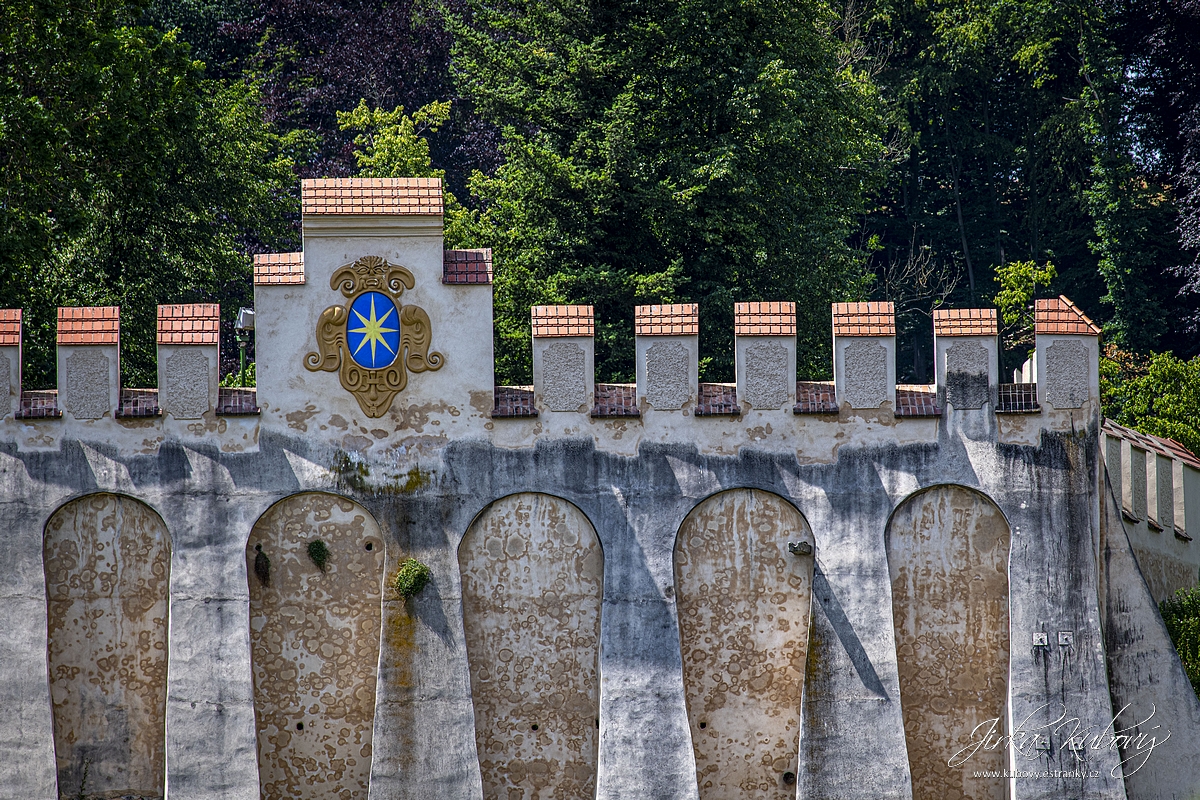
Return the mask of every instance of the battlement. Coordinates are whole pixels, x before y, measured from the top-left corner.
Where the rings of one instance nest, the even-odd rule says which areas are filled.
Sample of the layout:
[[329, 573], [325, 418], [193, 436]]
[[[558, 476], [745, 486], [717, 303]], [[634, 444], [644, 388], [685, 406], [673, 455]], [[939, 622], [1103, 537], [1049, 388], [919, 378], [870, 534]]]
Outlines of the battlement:
[[0, 359], [8, 384], [0, 435], [24, 449], [55, 449], [63, 438], [98, 438], [139, 450], [174, 437], [207, 439], [227, 448], [254, 448], [263, 430], [319, 435], [348, 452], [400, 446], [415, 433], [421, 441], [484, 438], [522, 447], [544, 437], [587, 435], [617, 448], [680, 438], [720, 449], [771, 436], [788, 448], [820, 426], [857, 425], [881, 440], [934, 439], [938, 425], [966, 426], [978, 436], [1035, 444], [1042, 429], [1069, 429], [1098, 419], [1097, 327], [1067, 298], [1037, 301], [1036, 382], [1001, 384], [996, 309], [942, 309], [935, 312], [936, 381], [928, 386], [896, 385], [895, 311], [890, 303], [835, 303], [829, 320], [834, 353], [832, 382], [814, 382], [796, 373], [796, 310], [791, 302], [737, 303], [734, 310], [735, 381], [728, 383], [699, 382], [699, 310], [695, 303], [638, 306], [634, 314], [636, 381], [631, 385], [595, 383], [595, 313], [590, 305], [532, 307], [533, 385], [516, 388], [494, 385], [491, 250], [443, 247], [441, 189], [438, 179], [328, 179], [303, 181], [304, 251], [254, 256], [257, 389], [219, 388], [219, 308], [214, 305], [159, 306], [158, 389], [130, 389], [119, 386], [119, 308], [60, 308], [57, 390], [27, 391], [21, 385], [21, 311], [0, 311]]

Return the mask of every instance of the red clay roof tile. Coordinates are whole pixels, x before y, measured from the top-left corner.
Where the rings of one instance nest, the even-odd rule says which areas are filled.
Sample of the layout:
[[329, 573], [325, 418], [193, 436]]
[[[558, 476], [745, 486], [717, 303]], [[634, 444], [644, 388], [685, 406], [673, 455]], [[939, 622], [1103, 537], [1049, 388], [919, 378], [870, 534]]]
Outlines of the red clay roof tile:
[[447, 284], [491, 284], [493, 276], [492, 250], [488, 248], [476, 249], [444, 250], [443, 259], [443, 274], [442, 283]]
[[971, 308], [967, 309], [934, 309], [933, 320], [935, 336], [944, 337], [967, 336], [996, 336], [998, 332], [997, 312], [995, 308]]
[[1036, 334], [1083, 335], [1099, 335], [1101, 331], [1077, 306], [1064, 296], [1051, 299], [1037, 299], [1035, 306]]
[[254, 255], [254, 285], [295, 284], [304, 284], [306, 280], [302, 252], [258, 254]]
[[0, 346], [19, 346], [21, 342], [22, 309], [0, 309]]
[[559, 337], [594, 337], [594, 311], [592, 305], [548, 305], [531, 307], [532, 335], [536, 338]]
[[673, 335], [698, 335], [698, 305], [694, 303], [685, 304], [655, 305], [635, 306], [635, 335], [640, 336]]
[[894, 308], [892, 302], [851, 302], [851, 303], [833, 303], [833, 333], [835, 337], [846, 337], [865, 336], [878, 337], [895, 336]]
[[157, 344], [181, 344], [214, 345], [219, 344], [220, 308], [219, 304], [185, 304], [181, 305], [158, 305], [157, 336]]
[[304, 214], [439, 215], [443, 214], [443, 197], [441, 180], [437, 178], [327, 178], [302, 180], [302, 205]]
[[58, 307], [57, 344], [62, 345], [80, 345], [119, 344], [119, 307]]
[[735, 304], [735, 336], [796, 336], [795, 302], [748, 302]]

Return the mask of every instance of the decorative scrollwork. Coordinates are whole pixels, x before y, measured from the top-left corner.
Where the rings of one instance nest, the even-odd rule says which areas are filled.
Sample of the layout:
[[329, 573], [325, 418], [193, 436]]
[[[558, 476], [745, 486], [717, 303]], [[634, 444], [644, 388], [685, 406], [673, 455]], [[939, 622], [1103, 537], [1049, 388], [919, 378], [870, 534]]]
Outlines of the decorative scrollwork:
[[[395, 396], [406, 388], [410, 371], [416, 373], [440, 369], [444, 362], [443, 354], [429, 351], [432, 339], [432, 327], [428, 314], [418, 306], [400, 306], [399, 296], [406, 289], [415, 288], [415, 278], [407, 268], [389, 263], [379, 256], [368, 256], [335, 270], [329, 285], [350, 300], [345, 305], [331, 306], [320, 313], [316, 329], [318, 351], [306, 354], [305, 367], [310, 371], [337, 371], [343, 388], [354, 395], [367, 417], [378, 418], [387, 413]], [[386, 367], [371, 369], [358, 364], [347, 350], [347, 324], [355, 298], [367, 291], [381, 292], [391, 297], [399, 311], [400, 347], [396, 358]]]
[[415, 285], [415, 278], [409, 270], [399, 265], [393, 265], [379, 256], [368, 256], [359, 259], [352, 264], [344, 266], [335, 271], [331, 279], [331, 288], [338, 290], [348, 298], [367, 290], [385, 291], [397, 297], [406, 289], [412, 289]]

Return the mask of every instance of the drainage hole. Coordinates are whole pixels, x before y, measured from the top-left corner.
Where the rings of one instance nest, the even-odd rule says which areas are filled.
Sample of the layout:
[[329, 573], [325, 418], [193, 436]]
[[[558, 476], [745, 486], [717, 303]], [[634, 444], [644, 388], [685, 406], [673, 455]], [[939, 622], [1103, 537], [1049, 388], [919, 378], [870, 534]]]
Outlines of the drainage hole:
[[794, 785], [796, 782], [796, 774], [790, 771], [788, 771], [783, 774], [783, 780], [784, 784], [789, 785]]
[[299, 731], [303, 731], [304, 729], [304, 723], [299, 721], [296, 725], [296, 729]]
[[531, 727], [532, 730], [535, 731], [539, 730], [539, 725], [535, 723]]
[[365, 548], [368, 552], [373, 550], [373, 543], [370, 542], [366, 543]]
[[699, 728], [702, 729], [706, 729], [708, 723], [704, 722], [700, 722], [699, 724]]

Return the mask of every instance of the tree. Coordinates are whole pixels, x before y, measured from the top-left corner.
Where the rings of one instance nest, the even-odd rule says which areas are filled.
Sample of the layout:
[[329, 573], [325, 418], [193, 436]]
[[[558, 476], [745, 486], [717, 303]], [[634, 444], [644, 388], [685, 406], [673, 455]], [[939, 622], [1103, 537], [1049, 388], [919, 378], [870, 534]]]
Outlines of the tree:
[[1111, 349], [1107, 354], [1106, 364], [1102, 364], [1106, 385], [1102, 394], [1106, 404], [1105, 413], [1119, 423], [1148, 434], [1175, 439], [1194, 453], [1200, 454], [1200, 423], [1196, 413], [1200, 406], [1200, 355], [1184, 361], [1168, 353], [1153, 354], [1146, 364], [1117, 350]]
[[1169, 634], [1195, 692], [1200, 696], [1200, 586], [1190, 589], [1179, 589], [1174, 596], [1163, 601], [1160, 605], [1160, 610]]
[[54, 308], [58, 305], [120, 305], [122, 309], [122, 372], [127, 385], [154, 385], [156, 307], [157, 303], [220, 300], [229, 319], [249, 296], [251, 278], [247, 247], [261, 240], [271, 244], [286, 232], [286, 215], [295, 208], [291, 164], [304, 145], [303, 135], [278, 136], [264, 122], [257, 88], [243, 83], [207, 80], [177, 35], [134, 24], [140, 9], [115, 2], [97, 4], [62, 1], [4, 5], [0, 47], [6, 59], [0, 102], [0, 306], [26, 308], [26, 382], [30, 387], [54, 382]]
[[801, 370], [813, 376], [829, 373], [829, 301], [861, 297], [865, 289], [861, 254], [845, 244], [857, 221], [863, 190], [879, 179], [881, 143], [874, 89], [833, 32], [838, 20], [820, 0], [792, 3], [757, 0], [732, 5], [704, 0], [516, 2], [499, 6], [478, 1], [453, 18], [455, 83], [484, 119], [503, 130], [502, 164], [493, 176], [475, 175], [470, 187], [481, 208], [476, 239], [495, 248], [498, 373], [513, 382], [529, 380], [529, 304], [552, 302], [591, 302], [597, 309], [597, 367], [603, 377], [629, 380], [633, 365], [632, 307], [637, 303], [696, 301], [700, 306], [702, 374], [710, 379], [732, 375], [732, 305], [737, 300], [796, 300], [798, 307]]

